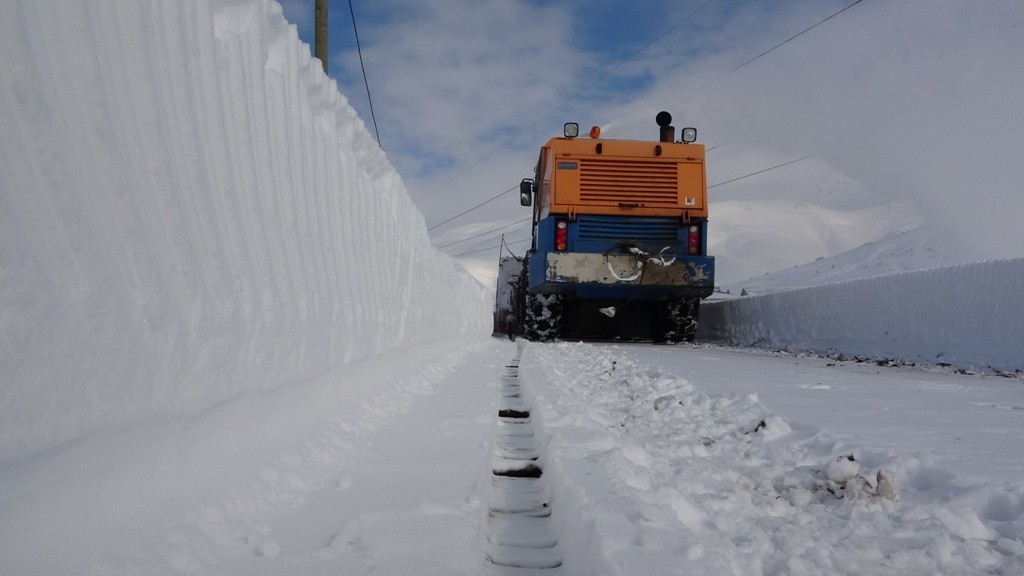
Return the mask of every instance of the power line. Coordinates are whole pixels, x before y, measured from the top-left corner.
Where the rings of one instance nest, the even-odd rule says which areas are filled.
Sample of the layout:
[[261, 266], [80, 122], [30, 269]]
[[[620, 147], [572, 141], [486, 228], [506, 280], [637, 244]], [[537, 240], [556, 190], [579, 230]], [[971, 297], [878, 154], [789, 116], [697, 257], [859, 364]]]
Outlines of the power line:
[[[450, 257], [456, 258], [468, 255], [486, 251], [493, 250], [494, 246], [489, 246], [487, 247], [473, 250], [453, 255]], [[499, 249], [503, 244], [506, 248], [509, 246], [521, 244], [532, 241], [532, 238], [527, 238], [511, 242], [503, 242], [499, 244]]]
[[479, 208], [511, 192], [520, 186], [517, 185], [463, 212], [428, 228], [428, 232]]
[[[467, 210], [433, 226], [428, 228], [428, 232], [433, 230], [453, 220], [471, 212], [517, 189], [518, 185], [511, 188]], [[706, 148], [706, 151], [710, 151], [726, 144], [727, 143], [722, 143]]]
[[798, 159], [789, 161], [764, 169], [735, 178], [709, 186], [707, 189], [709, 190], [713, 188], [740, 180], [792, 164], [814, 157], [815, 155], [808, 155]]
[[[797, 159], [778, 164], [774, 166], [749, 173], [748, 174], [708, 186], [707, 190], [757, 175], [799, 162], [817, 156], [815, 155], [809, 155]], [[479, 234], [469, 237], [437, 247], [439, 250], [464, 242], [484, 236], [500, 230], [514, 226], [532, 218], [532, 215], [518, 221], [496, 228], [490, 229]], [[486, 248], [481, 250], [475, 250], [458, 254], [456, 257], [474, 253], [486, 250], [491, 248]]]
[[509, 224], [496, 228], [491, 229], [476, 235], [440, 246], [436, 247], [439, 250], [489, 234], [507, 228], [517, 225], [532, 219], [532, 215]]
[[378, 146], [382, 147], [376, 120], [369, 87], [360, 44], [352, 0], [348, 0], [353, 26], [359, 59], [367, 95], [372, 119], [378, 143]]
[[[679, 26], [695, 15], [714, 0], [707, 0], [705, 3], [679, 21], [653, 40], [616, 65], [568, 99], [498, 147], [427, 194], [424, 198], [457, 179], [467, 172], [492, 156], [518, 137], [525, 133], [614, 72], [660, 40]], [[730, 74], [749, 64], [851, 8], [864, 0], [856, 0], [850, 4], [802, 31], [788, 38], [731, 70], [726, 75]], [[468, 213], [491, 201], [515, 189], [512, 188], [487, 201], [434, 226], [427, 229], [429, 231]], [[706, 149], [709, 151], [723, 144], [719, 144]], [[725, 182], [718, 185], [729, 183]]]
[[838, 11], [818, 22], [798, 33], [779, 43], [729, 71], [726, 75], [730, 74], [764, 56], [785, 44], [793, 40], [814, 28], [835, 17], [864, 0], [855, 0], [855, 1]]
[[[613, 67], [561, 104], [492, 151], [427, 194], [424, 198], [457, 179], [467, 172], [492, 156], [520, 136], [525, 133], [598, 83], [668, 34], [677, 27], [691, 18], [708, 5], [715, 0], [707, 0], [705, 3], [676, 23], [656, 38], [635, 52], [629, 57]], [[814, 28], [834, 18], [864, 0], [855, 1], [809, 27], [766, 50], [729, 71], [726, 75], [738, 70], [802, 35]], [[709, 189], [789, 165], [816, 156], [810, 155], [710, 186]], [[429, 228], [430, 231], [457, 218], [469, 213], [514, 190], [513, 187], [482, 203]], [[727, 143], [724, 142], [706, 149], [708, 152]]]

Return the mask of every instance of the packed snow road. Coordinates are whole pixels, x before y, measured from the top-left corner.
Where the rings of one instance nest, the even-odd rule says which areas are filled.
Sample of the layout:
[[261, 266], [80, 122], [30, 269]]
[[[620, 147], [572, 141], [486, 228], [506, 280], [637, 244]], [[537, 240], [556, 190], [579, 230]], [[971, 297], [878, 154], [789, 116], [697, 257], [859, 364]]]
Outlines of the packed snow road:
[[535, 406], [533, 415], [548, 438], [546, 473], [552, 474], [554, 509], [562, 518], [560, 537], [566, 574], [690, 573], [699, 574], [1024, 574], [1024, 452], [1018, 442], [1024, 416], [1020, 403], [1021, 380], [976, 377], [917, 369], [896, 369], [810, 358], [775, 356], [716, 348], [557, 344], [526, 347], [519, 375]]
[[490, 460], [490, 437], [494, 422], [495, 388], [499, 370], [514, 351], [513, 345], [477, 336], [434, 341], [347, 364], [338, 370], [264, 394], [245, 395], [190, 418], [142, 423], [127, 429], [100, 434], [0, 468], [0, 571], [12, 575], [55, 574], [478, 574], [479, 568], [480, 499]]
[[[188, 419], [145, 423], [78, 441], [0, 469], [0, 551], [5, 573], [182, 574], [670, 574], [1024, 574], [1024, 452], [1018, 440], [1023, 418], [1017, 380], [694, 346], [527, 344], [479, 337], [442, 340], [378, 356], [268, 394], [245, 396]], [[494, 474], [531, 466], [543, 472], [538, 479]]]
[[896, 366], [886, 360], [853, 359], [837, 360], [819, 357], [710, 346], [691, 348], [622, 345], [624, 352], [637, 355], [638, 360], [682, 376], [710, 394], [755, 394], [768, 409], [796, 425], [811, 426], [875, 449], [888, 449], [906, 456], [919, 456], [965, 480], [1002, 481], [1018, 484], [1024, 483], [1024, 445], [1019, 440], [1024, 429], [1024, 382], [1020, 378], [962, 374], [951, 368]]

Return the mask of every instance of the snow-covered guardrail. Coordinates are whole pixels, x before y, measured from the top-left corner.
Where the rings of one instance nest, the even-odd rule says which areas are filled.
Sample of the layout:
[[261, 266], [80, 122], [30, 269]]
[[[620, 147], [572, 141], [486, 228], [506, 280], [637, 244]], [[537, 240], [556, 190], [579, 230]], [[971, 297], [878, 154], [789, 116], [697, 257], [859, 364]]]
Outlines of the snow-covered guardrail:
[[899, 359], [911, 363], [948, 364], [971, 369], [1009, 371], [1024, 370], [1024, 259], [983, 262], [902, 273], [702, 304], [698, 339], [746, 346]]

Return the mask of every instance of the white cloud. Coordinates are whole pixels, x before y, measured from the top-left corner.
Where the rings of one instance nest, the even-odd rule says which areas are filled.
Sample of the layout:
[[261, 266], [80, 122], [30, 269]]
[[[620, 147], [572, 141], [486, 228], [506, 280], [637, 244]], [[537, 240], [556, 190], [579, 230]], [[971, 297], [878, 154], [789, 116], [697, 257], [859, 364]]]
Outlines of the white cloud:
[[[713, 180], [757, 170], [784, 158], [815, 154], [845, 178], [853, 178], [893, 199], [908, 199], [932, 221], [948, 228], [951, 240], [969, 244], [978, 258], [1024, 256], [1024, 228], [1015, 222], [1024, 211], [1024, 161], [1024, 118], [1018, 101], [1024, 90], [1024, 32], [1009, 25], [1024, 18], [1024, 6], [1011, 0], [969, 4], [956, 0], [910, 0], [898, 3], [862, 4], [734, 73], [725, 72], [767, 48], [787, 37], [779, 21], [787, 23], [790, 36], [836, 9], [823, 9], [819, 3], [805, 3], [761, 25], [773, 32], [740, 42], [740, 49], [721, 44], [723, 52], [673, 63], [662, 53], [654, 57], [669, 69], [648, 94], [617, 111], [618, 122], [635, 125], [639, 111], [652, 108], [645, 103], [675, 102], [701, 129], [704, 142], [726, 144], [712, 153], [709, 168]], [[808, 184], [803, 170], [787, 171], [743, 181], [748, 190], [760, 185], [773, 198], [787, 185], [781, 177], [792, 172], [791, 187], [802, 188]], [[737, 30], [752, 33], [758, 19], [741, 16], [725, 24], [725, 35], [735, 39]], [[885, 198], [864, 196], [865, 206]], [[721, 189], [712, 196], [728, 195], [731, 189]]]
[[[388, 0], [357, 6], [366, 64], [385, 150], [402, 175], [429, 222], [436, 223], [507, 189], [531, 172], [537, 149], [568, 120], [603, 125], [607, 137], [652, 138], [658, 110], [672, 111], [678, 126], [697, 125], [701, 142], [722, 146], [708, 153], [711, 184], [809, 154], [816, 159], [714, 190], [713, 199], [791, 198], [845, 211], [907, 199], [931, 220], [955, 232], [951, 240], [971, 245], [979, 257], [1024, 255], [1024, 229], [1016, 221], [1024, 211], [1020, 182], [1024, 181], [1024, 117], [1017, 101], [1024, 92], [1024, 6], [1017, 0], [991, 0], [981, 3], [956, 0], [913, 0], [860, 4], [737, 71], [728, 71], [850, 3], [846, 0], [806, 0], [783, 3], [712, 3], [628, 62], [622, 61], [703, 3], [699, 1], [644, 7], [662, 19], [660, 28], [622, 7], [621, 34], [608, 33], [608, 22], [599, 23], [603, 34], [593, 35], [597, 14], [615, 14], [608, 3], [539, 3], [492, 0]], [[436, 231], [478, 222], [502, 221], [526, 215], [511, 194]], [[356, 54], [349, 50], [338, 59], [359, 85], [342, 87], [358, 106], [363, 92]], [[548, 114], [532, 131], [512, 141], [512, 136]], [[606, 78], [563, 106], [567, 100], [610, 71]], [[371, 120], [364, 105], [360, 110], [368, 126]]]
[[[426, 3], [413, 3], [395, 0], [378, 4], [375, 9], [388, 15], [386, 22], [360, 25], [360, 36], [375, 109], [381, 129], [381, 142], [404, 177], [411, 181], [414, 195], [420, 178], [429, 178], [437, 169], [459, 169], [510, 138], [525, 125], [549, 111], [553, 102], [559, 102], [575, 85], [582, 61], [580, 54], [569, 46], [570, 16], [557, 7], [538, 7], [522, 1], [496, 0], [442, 0]], [[351, 52], [346, 55], [345, 68], [357, 77], [358, 61]]]

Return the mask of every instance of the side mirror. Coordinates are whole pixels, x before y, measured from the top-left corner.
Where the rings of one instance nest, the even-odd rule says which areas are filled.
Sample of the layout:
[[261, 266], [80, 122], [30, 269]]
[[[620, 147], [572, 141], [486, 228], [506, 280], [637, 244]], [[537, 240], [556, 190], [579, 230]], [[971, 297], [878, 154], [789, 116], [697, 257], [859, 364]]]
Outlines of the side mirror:
[[535, 189], [535, 182], [531, 179], [523, 179], [520, 184], [520, 202], [522, 206], [531, 206], [533, 193]]

